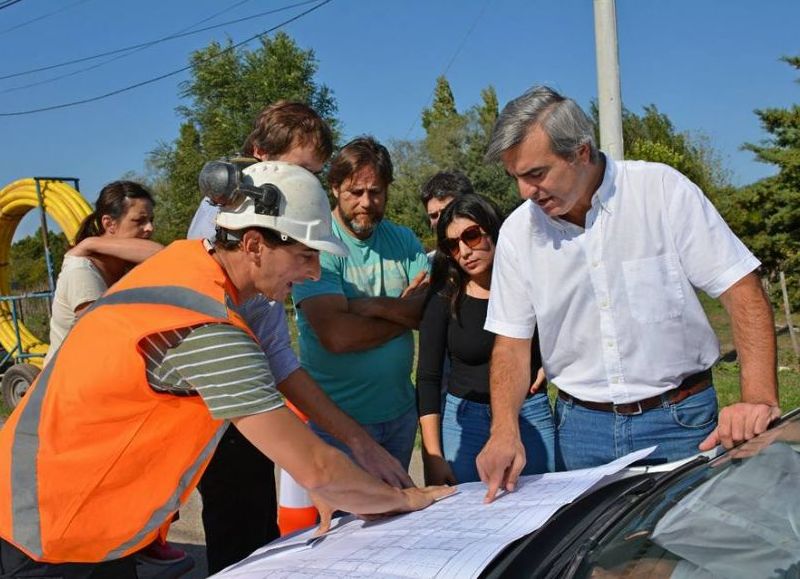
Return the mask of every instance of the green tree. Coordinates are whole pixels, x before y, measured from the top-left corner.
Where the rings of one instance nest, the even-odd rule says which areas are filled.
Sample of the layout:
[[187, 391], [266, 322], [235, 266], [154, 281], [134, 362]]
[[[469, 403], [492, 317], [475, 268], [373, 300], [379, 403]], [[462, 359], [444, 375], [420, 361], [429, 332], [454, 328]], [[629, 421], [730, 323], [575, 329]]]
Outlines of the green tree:
[[177, 139], [171, 143], [160, 143], [149, 155], [149, 166], [156, 174], [154, 188], [158, 198], [156, 211], [157, 239], [166, 242], [183, 237], [201, 197], [196, 185], [199, 172], [204, 162], [237, 152], [251, 130], [253, 120], [265, 106], [280, 99], [305, 101], [330, 123], [335, 133], [338, 125], [335, 117], [337, 106], [331, 90], [315, 80], [318, 64], [313, 51], [301, 49], [286, 33], [278, 33], [272, 38], [264, 37], [256, 50], [233, 50], [230, 41], [224, 46], [215, 42], [191, 55], [191, 78], [181, 85], [181, 96], [190, 103], [179, 107], [178, 112], [184, 119]]
[[800, 196], [784, 186], [779, 177], [769, 177], [747, 186], [736, 189], [732, 188], [726, 190], [719, 197], [718, 207], [728, 223], [762, 262], [762, 269], [769, 277], [773, 277], [790, 262], [800, 265], [797, 261], [800, 242], [798, 235], [800, 228]]
[[[43, 240], [40, 227], [34, 234], [20, 239], [11, 245], [9, 256], [10, 290], [11, 296], [29, 292], [49, 290], [48, 279]], [[49, 304], [47, 300], [28, 298], [17, 302], [18, 314], [22, 323], [39, 339], [47, 340], [49, 331]], [[54, 280], [58, 276], [65, 252], [68, 248], [66, 236], [61, 232], [48, 231], [48, 242], [54, 270]]]
[[[685, 131], [678, 131], [668, 116], [657, 109], [656, 105], [652, 104], [644, 107], [641, 116], [623, 107], [622, 116], [622, 125], [626, 159], [643, 160], [662, 163], [671, 166], [685, 175], [701, 188], [711, 198], [716, 200], [717, 191], [728, 186], [728, 176], [717, 153], [711, 146], [706, 137]], [[594, 102], [590, 108], [596, 127], [600, 127], [598, 106]], [[599, 143], [599, 132], [596, 136]]]
[[387, 205], [386, 217], [394, 222], [403, 224], [412, 229], [422, 241], [426, 248], [431, 248], [435, 241], [428, 226], [428, 221], [420, 200], [419, 194], [423, 184], [436, 170], [429, 157], [421, 141], [396, 140], [388, 143], [394, 168], [394, 182], [391, 187]]
[[432, 127], [460, 119], [456, 108], [455, 99], [450, 86], [446, 78], [442, 75], [437, 78], [433, 102], [430, 108], [423, 109], [422, 114], [422, 123], [423, 127], [426, 131], [430, 131]]
[[[800, 308], [800, 234], [800, 105], [794, 105], [788, 108], [768, 108], [755, 111], [770, 138], [758, 144], [746, 143], [744, 148], [755, 153], [758, 160], [775, 165], [780, 169], [778, 174], [737, 191], [729, 200], [732, 210], [724, 212], [729, 219], [734, 220], [733, 227], [764, 263], [764, 269], [769, 277], [774, 280], [780, 270], [785, 271], [790, 280], [790, 297], [794, 308]], [[800, 57], [783, 57], [784, 61], [794, 68], [800, 70]], [[772, 299], [780, 304], [777, 287]]]
[[456, 169], [465, 173], [472, 181], [477, 191], [494, 200], [507, 215], [520, 201], [514, 184], [499, 164], [486, 165], [483, 158], [493, 127], [499, 113], [497, 94], [492, 86], [482, 89], [480, 102], [462, 113], [458, 111], [450, 85], [444, 75], [437, 78], [432, 105], [422, 111], [422, 124], [426, 132], [425, 138], [420, 141], [395, 141], [390, 144], [396, 177], [388, 210], [389, 217], [412, 228], [428, 248], [432, 247], [435, 241], [419, 198], [421, 187], [425, 180], [438, 171]]
[[469, 122], [467, 134], [467, 142], [466, 153], [463, 166], [466, 173], [471, 179], [476, 191], [490, 198], [496, 202], [506, 216], [521, 203], [515, 181], [509, 177], [503, 166], [497, 163], [487, 164], [484, 160], [484, 155], [489, 143], [493, 128], [499, 114], [499, 107], [495, 87], [489, 86], [481, 91], [481, 102], [468, 111]]
[[[20, 239], [12, 244], [10, 250], [10, 284], [12, 293], [47, 290], [48, 279], [43, 240], [40, 227], [34, 234]], [[48, 231], [48, 243], [53, 264], [54, 278], [57, 278], [65, 252], [69, 247], [64, 233]]]
[[151, 154], [151, 163], [163, 171], [164, 178], [156, 180], [153, 186], [153, 192], [156, 198], [155, 217], [155, 238], [165, 243], [185, 236], [188, 226], [201, 198], [197, 184], [197, 177], [206, 159], [202, 150], [199, 131], [194, 123], [184, 123], [180, 128], [180, 135], [173, 146], [162, 145]]
[[445, 167], [460, 168], [464, 166], [469, 125], [469, 117], [458, 113], [452, 91], [448, 81], [444, 76], [440, 76], [436, 82], [432, 106], [422, 111], [422, 125], [426, 132], [426, 137], [423, 142], [427, 154], [436, 167]]
[[[796, 191], [800, 191], [800, 105], [794, 105], [786, 109], [772, 108], [757, 110], [756, 114], [760, 119], [764, 130], [772, 136], [761, 144], [745, 144], [743, 148], [753, 151], [760, 161], [778, 166], [780, 170], [778, 178], [782, 183]], [[800, 56], [796, 57], [785, 57], [781, 59], [794, 68], [800, 70]]]

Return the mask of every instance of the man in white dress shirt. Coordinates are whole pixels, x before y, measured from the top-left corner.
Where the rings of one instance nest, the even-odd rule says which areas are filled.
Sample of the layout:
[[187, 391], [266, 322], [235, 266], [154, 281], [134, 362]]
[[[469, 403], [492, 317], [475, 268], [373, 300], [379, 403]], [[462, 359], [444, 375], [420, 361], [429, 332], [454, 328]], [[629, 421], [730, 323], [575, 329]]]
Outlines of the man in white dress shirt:
[[[515, 418], [529, 386], [530, 340], [538, 323], [545, 372], [559, 390], [556, 411], [559, 445], [566, 469], [598, 465], [637, 449], [659, 444], [652, 461], [673, 461], [722, 444], [727, 447], [760, 433], [779, 415], [776, 370], [776, 342], [771, 308], [755, 271], [761, 264], [731, 231], [697, 186], [669, 166], [639, 161], [614, 161], [596, 150], [593, 124], [574, 101], [540, 85], [507, 104], [496, 123], [486, 158], [502, 162], [526, 200], [504, 223], [497, 246], [486, 329], [497, 333], [491, 365], [492, 435], [477, 461], [482, 480], [488, 485], [487, 501], [501, 488], [512, 491], [525, 460]], [[719, 345], [694, 290], [719, 298], [730, 315], [741, 369], [741, 401], [722, 409], [717, 422], [717, 403], [710, 370], [719, 355]]]

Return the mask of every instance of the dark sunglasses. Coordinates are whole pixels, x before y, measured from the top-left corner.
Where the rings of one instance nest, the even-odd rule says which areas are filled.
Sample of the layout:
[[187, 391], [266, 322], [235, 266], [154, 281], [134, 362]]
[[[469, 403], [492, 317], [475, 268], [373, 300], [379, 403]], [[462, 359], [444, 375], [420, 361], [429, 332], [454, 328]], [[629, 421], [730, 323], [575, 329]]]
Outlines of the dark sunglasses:
[[463, 230], [459, 237], [455, 238], [447, 238], [443, 240], [442, 244], [444, 248], [452, 257], [457, 258], [460, 253], [460, 242], [465, 243], [469, 248], [473, 249], [479, 246], [482, 241], [485, 234], [478, 225], [473, 225]]

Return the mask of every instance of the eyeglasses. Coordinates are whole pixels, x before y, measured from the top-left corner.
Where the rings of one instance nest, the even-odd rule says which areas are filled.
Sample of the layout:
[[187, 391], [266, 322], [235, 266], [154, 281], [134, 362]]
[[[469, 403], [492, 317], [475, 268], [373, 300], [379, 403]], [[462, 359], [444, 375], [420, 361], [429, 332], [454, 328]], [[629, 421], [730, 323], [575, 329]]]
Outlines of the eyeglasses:
[[465, 228], [457, 238], [447, 238], [443, 240], [442, 244], [444, 248], [453, 258], [457, 258], [460, 253], [460, 242], [466, 244], [470, 249], [474, 249], [479, 246], [486, 234], [482, 230], [478, 224]]

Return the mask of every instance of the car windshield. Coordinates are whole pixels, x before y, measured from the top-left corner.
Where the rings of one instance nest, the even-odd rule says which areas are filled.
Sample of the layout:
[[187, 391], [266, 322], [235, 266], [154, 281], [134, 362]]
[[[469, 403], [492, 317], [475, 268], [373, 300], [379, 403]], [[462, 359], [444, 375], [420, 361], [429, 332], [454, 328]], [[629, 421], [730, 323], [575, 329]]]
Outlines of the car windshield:
[[800, 431], [800, 414], [795, 413], [774, 428], [710, 462], [672, 477], [668, 484], [658, 485], [648, 496], [610, 528], [588, 553], [575, 576], [582, 577], [710, 578], [715, 577], [771, 578], [800, 576]]

